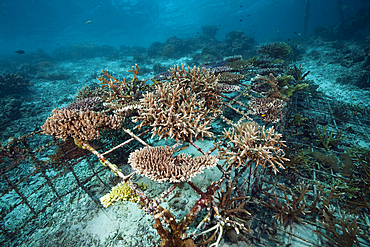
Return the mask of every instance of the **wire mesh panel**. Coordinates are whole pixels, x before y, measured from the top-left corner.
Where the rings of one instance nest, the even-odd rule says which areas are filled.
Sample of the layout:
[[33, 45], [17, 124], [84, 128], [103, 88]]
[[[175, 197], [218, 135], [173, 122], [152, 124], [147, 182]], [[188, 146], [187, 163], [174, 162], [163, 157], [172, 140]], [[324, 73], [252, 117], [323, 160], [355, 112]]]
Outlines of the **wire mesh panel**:
[[33, 231], [39, 227], [46, 225], [53, 212], [61, 203], [69, 203], [76, 193], [86, 193], [100, 208], [100, 204], [89, 189], [96, 184], [101, 184], [101, 186], [106, 186], [101, 177], [101, 176], [110, 171], [98, 162], [91, 162], [91, 158], [89, 152], [71, 144], [70, 140], [59, 142], [53, 142], [41, 148], [32, 148], [33, 144], [39, 137], [37, 132], [28, 136], [24, 136], [10, 140], [2, 146], [2, 155], [0, 175], [0, 187], [1, 191], [0, 198], [0, 207], [1, 212], [0, 219], [0, 229], [1, 231], [0, 240], [2, 244], [14, 244], [14, 241], [20, 242]]

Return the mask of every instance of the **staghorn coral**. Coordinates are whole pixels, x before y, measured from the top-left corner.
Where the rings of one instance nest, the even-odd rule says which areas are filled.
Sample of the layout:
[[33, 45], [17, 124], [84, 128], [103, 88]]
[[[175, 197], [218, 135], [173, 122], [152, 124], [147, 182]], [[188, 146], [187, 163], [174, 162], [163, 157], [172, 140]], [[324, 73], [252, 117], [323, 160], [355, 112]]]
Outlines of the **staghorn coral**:
[[[268, 77], [266, 76], [257, 75], [257, 76], [251, 79], [251, 82], [254, 83], [253, 88], [254, 89], [268, 95], [270, 97], [282, 99], [282, 100], [287, 101], [290, 99], [279, 91], [279, 80], [281, 76], [280, 75], [276, 77], [271, 73], [270, 73]], [[260, 87], [265, 87], [266, 85], [268, 88], [262, 88]]]
[[117, 116], [111, 116], [92, 111], [88, 111], [78, 112], [71, 110], [66, 109], [62, 110], [54, 109], [51, 116], [47, 120], [41, 127], [44, 134], [48, 134], [60, 139], [66, 140], [67, 137], [72, 137], [78, 140], [89, 140], [98, 139], [100, 135], [99, 131], [106, 129], [119, 129], [121, 124], [121, 118]]
[[106, 71], [102, 70], [102, 75], [97, 78], [100, 82], [102, 89], [105, 89], [106, 93], [102, 96], [103, 102], [112, 102], [124, 105], [133, 101], [137, 101], [141, 96], [142, 92], [150, 90], [152, 88], [144, 83], [148, 80], [138, 80], [138, 74], [142, 72], [139, 71], [139, 67], [136, 63], [131, 70], [127, 70], [127, 72], [133, 72], [134, 75], [132, 79], [127, 81], [124, 77], [121, 81]]
[[268, 166], [273, 168], [274, 174], [278, 172], [277, 166], [284, 169], [283, 162], [288, 159], [284, 158], [285, 154], [282, 148], [284, 145], [284, 141], [280, 140], [282, 135], [278, 133], [277, 134], [272, 126], [266, 130], [264, 125], [261, 130], [256, 123], [250, 122], [239, 124], [227, 130], [225, 129], [223, 133], [224, 138], [229, 141], [227, 147], [222, 147], [218, 146], [220, 159], [226, 159], [226, 164], [230, 167], [236, 166], [236, 168], [241, 167], [251, 160], [262, 167], [266, 167], [266, 164], [271, 164]]
[[331, 210], [329, 208], [325, 207], [323, 211], [323, 221], [318, 222], [325, 227], [325, 233], [319, 230], [313, 230], [314, 233], [322, 236], [329, 242], [335, 246], [341, 247], [354, 246], [361, 246], [358, 238], [357, 237], [359, 234], [359, 228], [357, 222], [358, 218], [351, 219], [351, 217], [346, 217], [345, 212], [338, 220], [338, 216], [335, 215], [335, 209]]
[[194, 158], [185, 153], [182, 153], [177, 156], [173, 156], [175, 149], [174, 147], [145, 147], [130, 154], [128, 162], [136, 172], [157, 182], [172, 182], [170, 183], [188, 181], [195, 176], [200, 173], [205, 169], [215, 166], [218, 162], [218, 159], [214, 156], [207, 156], [209, 155]]
[[196, 95], [196, 100], [201, 100], [205, 101], [205, 106], [209, 109], [213, 110], [218, 108], [222, 103], [222, 99], [220, 94], [217, 89], [217, 77], [215, 74], [204, 68], [201, 69], [194, 66], [191, 70], [189, 66], [187, 71], [182, 63], [181, 68], [179, 65], [175, 65], [174, 68], [170, 68], [170, 72], [174, 75], [170, 78], [171, 80], [171, 84], [175, 85], [179, 85], [184, 88], [190, 89], [192, 93]]
[[327, 132], [328, 125], [326, 125], [321, 132], [318, 127], [316, 129], [318, 136], [318, 140], [317, 140], [326, 150], [330, 150], [331, 148], [336, 147], [341, 140], [345, 139], [345, 135], [344, 137], [343, 134], [340, 130], [338, 133], [334, 134], [334, 131], [331, 131], [329, 135]]
[[145, 95], [143, 99], [140, 100], [144, 107], [144, 108], [138, 110], [139, 116], [133, 117], [133, 121], [136, 122], [141, 121], [137, 128], [141, 129], [143, 127], [148, 125], [153, 127], [153, 136], [158, 135], [160, 139], [163, 138], [172, 138], [178, 140], [187, 141], [200, 138], [206, 136], [210, 137], [213, 134], [209, 131], [211, 122], [214, 118], [208, 114], [212, 111], [206, 108], [203, 101], [196, 101], [195, 97], [190, 91], [186, 91], [178, 85], [175, 87], [168, 83], [164, 83], [164, 84], [156, 86], [156, 92]]
[[210, 138], [213, 134], [209, 131], [211, 123], [217, 115], [221, 112], [220, 107], [222, 103], [221, 91], [217, 88], [217, 78], [207, 70], [196, 68], [185, 70], [184, 67], [175, 66], [170, 72], [174, 75], [169, 82], [165, 82], [155, 85], [155, 92], [148, 92], [140, 101], [144, 108], [138, 109], [138, 116], [132, 118], [134, 122], [142, 121], [135, 127], [140, 129], [145, 126], [150, 126], [154, 128], [152, 130], [153, 136], [157, 135], [161, 138], [171, 138], [183, 141], [192, 141], [206, 136]]
[[282, 115], [282, 110], [286, 105], [286, 104], [283, 100], [275, 98], [267, 97], [262, 97], [260, 98], [255, 98], [249, 101], [248, 103], [250, 107], [250, 114], [260, 116], [262, 120], [266, 122], [267, 123], [275, 123], [279, 121]]
[[262, 202], [262, 205], [266, 207], [271, 208], [277, 211], [273, 217], [280, 221], [286, 225], [291, 224], [294, 222], [298, 222], [302, 223], [301, 216], [311, 214], [316, 211], [317, 204], [320, 198], [320, 194], [316, 196], [316, 199], [309, 206], [305, 198], [311, 190], [309, 190], [309, 186], [307, 186], [302, 182], [300, 185], [300, 187], [295, 189], [295, 193], [289, 189], [291, 195], [289, 196], [287, 192], [284, 184], [276, 184], [282, 190], [284, 194], [283, 196], [279, 196], [274, 193], [274, 195], [264, 192], [263, 193], [269, 200], [270, 203]]

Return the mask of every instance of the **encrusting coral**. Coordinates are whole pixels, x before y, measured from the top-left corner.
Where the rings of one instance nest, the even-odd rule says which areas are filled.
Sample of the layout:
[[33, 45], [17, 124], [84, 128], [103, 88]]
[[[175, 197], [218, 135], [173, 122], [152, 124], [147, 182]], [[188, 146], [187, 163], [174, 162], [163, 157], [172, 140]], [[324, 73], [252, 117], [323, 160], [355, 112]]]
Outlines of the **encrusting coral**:
[[190, 181], [192, 177], [193, 177], [200, 173], [205, 169], [216, 166], [219, 160], [214, 156], [207, 155], [199, 157], [192, 157], [185, 153], [182, 153], [177, 156], [173, 156], [175, 149], [174, 147], [145, 147], [130, 154], [128, 162], [137, 173], [158, 182], [170, 182], [172, 183], [177, 182]]
[[[109, 193], [100, 198], [102, 205], [106, 208], [118, 201], [124, 201], [137, 202], [139, 198], [140, 197], [136, 194], [134, 192], [125, 182], [122, 182], [114, 186]], [[140, 183], [139, 187], [144, 190], [147, 188], [147, 185], [141, 184]]]
[[119, 129], [121, 126], [121, 118], [115, 115], [106, 115], [99, 112], [89, 111], [76, 112], [76, 111], [66, 109], [62, 110], [54, 109], [51, 116], [47, 120], [41, 127], [44, 134], [48, 134], [60, 139], [66, 140], [67, 137], [71, 137], [78, 140], [89, 140], [98, 139], [100, 135], [99, 131], [106, 129]]

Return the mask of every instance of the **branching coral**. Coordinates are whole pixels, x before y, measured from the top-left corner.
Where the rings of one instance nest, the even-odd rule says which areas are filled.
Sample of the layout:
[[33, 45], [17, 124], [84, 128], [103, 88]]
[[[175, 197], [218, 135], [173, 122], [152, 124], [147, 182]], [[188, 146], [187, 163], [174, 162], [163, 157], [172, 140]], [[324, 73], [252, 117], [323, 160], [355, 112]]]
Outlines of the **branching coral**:
[[224, 138], [229, 141], [226, 147], [219, 147], [219, 154], [221, 158], [226, 160], [226, 164], [230, 167], [239, 167], [244, 165], [251, 160], [255, 162], [256, 164], [265, 167], [268, 163], [276, 174], [278, 170], [277, 167], [284, 168], [283, 163], [286, 159], [282, 147], [285, 143], [280, 139], [282, 135], [278, 133], [276, 133], [273, 127], [268, 128], [266, 131], [264, 126], [261, 130], [258, 125], [252, 122], [242, 123], [223, 132]]
[[318, 128], [316, 129], [318, 136], [318, 140], [321, 144], [326, 150], [330, 150], [333, 146], [336, 146], [339, 142], [345, 138], [345, 136], [343, 136], [343, 133], [339, 131], [338, 133], [334, 134], [333, 130], [328, 136], [327, 131], [327, 126], [328, 128], [327, 124], [323, 129], [321, 132]]
[[277, 211], [274, 215], [275, 218], [280, 221], [286, 225], [290, 224], [293, 222], [302, 222], [300, 216], [310, 214], [316, 211], [316, 205], [319, 199], [319, 194], [316, 198], [311, 205], [307, 205], [306, 202], [307, 193], [310, 191], [306, 185], [303, 182], [298, 189], [295, 190], [299, 193], [298, 197], [291, 189], [290, 192], [289, 198], [284, 184], [278, 184], [278, 187], [284, 192], [283, 196], [279, 196], [275, 194], [271, 195], [266, 192], [263, 193], [269, 198], [270, 203], [262, 202], [265, 207], [271, 208]]
[[251, 79], [251, 81], [256, 84], [254, 84], [253, 87], [254, 90], [259, 91], [265, 95], [268, 95], [269, 97], [283, 99], [281, 100], [288, 101], [288, 97], [282, 94], [279, 90], [279, 81], [280, 75], [276, 78], [271, 72], [268, 77], [266, 76], [257, 75], [257, 76]]
[[357, 217], [351, 221], [351, 217], [346, 217], [344, 213], [338, 221], [337, 217], [334, 214], [335, 210], [330, 211], [327, 207], [323, 212], [324, 219], [321, 223], [325, 228], [326, 234], [319, 230], [315, 230], [314, 233], [321, 235], [331, 243], [339, 247], [343, 247], [354, 246], [354, 244], [357, 246], [361, 246], [359, 242], [357, 237], [359, 230], [357, 223]]
[[218, 82], [220, 83], [218, 83], [218, 87], [220, 91], [220, 92], [225, 93], [229, 93], [236, 92], [240, 90], [240, 87], [236, 85], [232, 85], [225, 83]]
[[215, 74], [204, 68], [201, 69], [195, 66], [191, 69], [189, 66], [186, 70], [183, 64], [181, 66], [175, 65], [174, 68], [170, 68], [170, 72], [174, 75], [170, 78], [172, 85], [179, 85], [183, 88], [189, 90], [196, 96], [195, 100], [199, 101], [201, 100], [205, 102], [205, 107], [213, 111], [218, 112], [217, 110], [222, 103], [221, 101], [222, 99], [220, 94], [217, 89], [217, 77]]
[[[115, 110], [120, 114], [119, 115], [127, 117], [133, 115], [138, 107], [131, 107], [139, 104], [139, 100], [142, 96], [142, 93], [152, 90], [152, 86], [145, 84], [146, 80], [138, 80], [138, 74], [140, 73], [138, 64], [132, 66], [132, 70], [128, 70], [127, 72], [133, 72], [134, 75], [132, 79], [128, 81], [124, 78], [120, 80], [109, 74], [108, 71], [102, 71], [103, 75], [97, 78], [100, 82], [102, 89], [104, 89], [104, 94], [101, 96], [104, 106]], [[123, 112], [127, 110], [129, 112]]]
[[170, 71], [175, 76], [171, 77], [171, 82], [165, 82], [155, 86], [155, 92], [147, 93], [140, 101], [144, 107], [138, 111], [138, 116], [133, 118], [134, 123], [141, 121], [137, 128], [141, 128], [145, 126], [149, 126], [153, 127], [153, 136], [157, 135], [161, 138], [171, 138], [184, 141], [192, 141], [200, 138], [213, 136], [209, 130], [211, 123], [220, 112], [220, 107], [222, 103], [221, 93], [217, 87], [216, 77], [207, 70], [196, 68], [185, 70], [183, 65], [181, 68], [177, 66]]

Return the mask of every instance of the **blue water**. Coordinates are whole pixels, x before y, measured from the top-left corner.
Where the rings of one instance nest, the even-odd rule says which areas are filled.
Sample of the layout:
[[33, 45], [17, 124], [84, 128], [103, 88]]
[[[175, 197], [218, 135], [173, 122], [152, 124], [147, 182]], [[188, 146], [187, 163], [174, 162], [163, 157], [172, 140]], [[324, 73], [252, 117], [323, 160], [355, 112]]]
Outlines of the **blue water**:
[[[305, 0], [199, 0], [167, 0], [163, 1], [155, 0], [56, 0], [0, 0], [0, 54], [8, 54], [20, 49], [30, 52], [36, 52], [39, 47], [48, 53], [60, 46], [68, 46], [75, 43], [90, 42], [100, 45], [109, 45], [119, 48], [120, 45], [149, 47], [155, 41], [163, 42], [169, 37], [176, 36], [182, 39], [195, 36], [202, 32], [201, 25], [214, 25], [218, 27], [217, 40], [225, 40], [225, 34], [231, 31], [241, 31], [261, 42], [267, 42], [272, 39], [285, 38], [290, 38], [303, 32], [303, 23], [305, 7]], [[340, 22], [337, 0], [311, 0], [308, 27], [308, 34], [312, 34], [315, 26], [337, 26]], [[342, 0], [345, 7], [344, 15], [352, 15], [362, 8], [369, 6], [369, 1], [361, 0]]]

